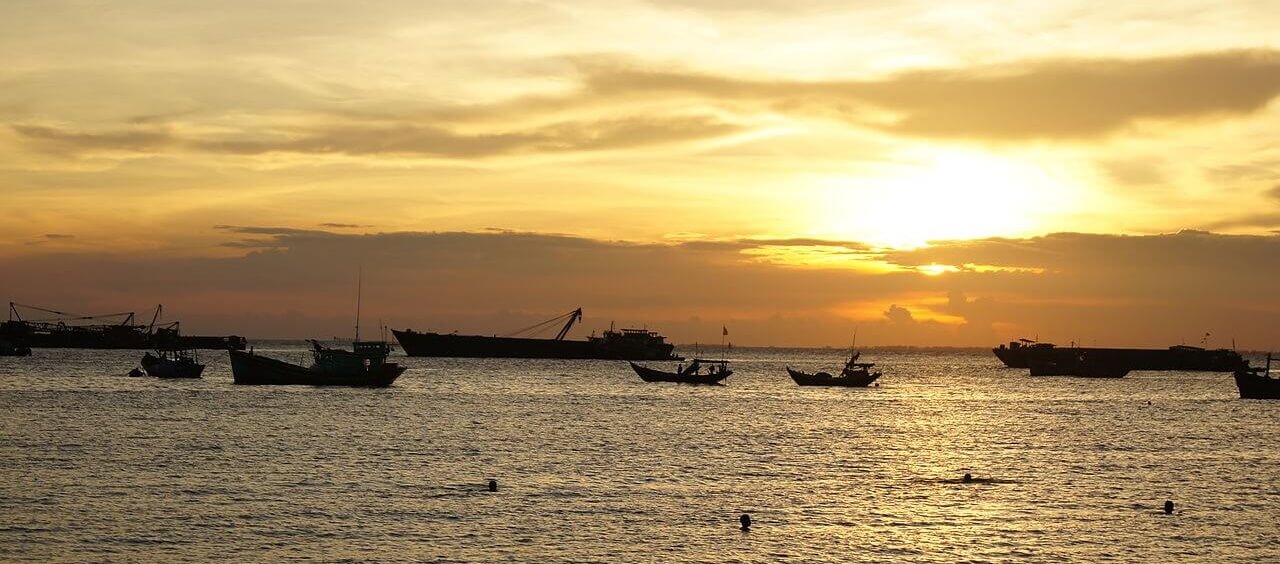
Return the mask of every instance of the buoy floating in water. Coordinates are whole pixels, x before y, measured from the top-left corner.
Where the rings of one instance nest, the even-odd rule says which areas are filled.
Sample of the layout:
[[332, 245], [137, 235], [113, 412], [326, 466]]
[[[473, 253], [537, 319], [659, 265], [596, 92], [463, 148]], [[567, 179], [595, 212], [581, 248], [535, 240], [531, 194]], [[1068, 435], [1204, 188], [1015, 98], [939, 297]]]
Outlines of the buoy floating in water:
[[492, 492], [496, 492], [498, 488], [498, 486], [496, 480], [492, 479], [490, 479], [488, 483], [488, 491]]
[[1163, 510], [1166, 515], [1172, 514], [1174, 510], [1174, 503], [1170, 500], [1166, 500], [1164, 503]]
[[749, 514], [744, 514], [740, 515], [741, 530], [745, 532], [750, 531], [751, 522], [751, 518]]

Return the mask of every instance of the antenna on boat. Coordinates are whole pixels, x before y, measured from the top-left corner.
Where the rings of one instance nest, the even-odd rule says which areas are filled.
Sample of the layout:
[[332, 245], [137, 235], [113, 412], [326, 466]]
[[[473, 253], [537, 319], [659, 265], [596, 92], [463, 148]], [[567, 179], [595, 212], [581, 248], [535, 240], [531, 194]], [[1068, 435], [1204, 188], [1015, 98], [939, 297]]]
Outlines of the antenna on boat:
[[355, 341], [359, 341], [359, 334], [360, 314], [361, 304], [362, 282], [362, 265], [358, 265], [357, 290], [357, 307], [355, 321]]

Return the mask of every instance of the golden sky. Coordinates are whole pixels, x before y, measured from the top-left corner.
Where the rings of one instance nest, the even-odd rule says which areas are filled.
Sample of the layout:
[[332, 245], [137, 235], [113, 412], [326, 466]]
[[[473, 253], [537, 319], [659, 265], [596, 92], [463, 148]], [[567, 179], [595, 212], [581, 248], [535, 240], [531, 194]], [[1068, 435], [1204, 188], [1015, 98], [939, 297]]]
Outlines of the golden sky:
[[1276, 271], [1280, 214], [1280, 12], [1274, 2], [896, 2], [759, 0], [536, 2], [134, 2], [12, 1], [0, 5], [0, 291], [14, 301], [92, 311], [143, 309], [160, 300], [191, 328], [266, 336], [331, 335], [345, 330], [352, 271], [365, 264], [374, 314], [397, 326], [493, 332], [583, 306], [591, 324], [647, 323], [681, 341], [714, 340], [723, 322], [742, 344], [840, 344], [855, 325], [869, 344], [987, 344], [1028, 334], [1065, 341], [1165, 345], [1210, 333], [1259, 348], [1280, 345], [1280, 297], [1257, 279]]

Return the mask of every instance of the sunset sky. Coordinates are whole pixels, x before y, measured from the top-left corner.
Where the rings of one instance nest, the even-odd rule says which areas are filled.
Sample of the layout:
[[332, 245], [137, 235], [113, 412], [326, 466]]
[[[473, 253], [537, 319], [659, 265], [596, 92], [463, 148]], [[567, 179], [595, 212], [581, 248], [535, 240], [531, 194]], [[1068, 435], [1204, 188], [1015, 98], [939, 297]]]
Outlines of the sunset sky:
[[741, 345], [841, 345], [856, 327], [867, 345], [989, 345], [1023, 336], [1068, 343], [1165, 346], [1178, 343], [1280, 348], [1280, 8], [1272, 1], [1053, 2], [671, 1], [94, 2], [14, 0], [0, 8], [0, 298], [85, 313], [164, 307], [187, 331], [273, 338], [350, 334], [357, 267], [364, 266], [365, 324], [496, 334], [582, 307], [587, 317], [577, 337], [616, 323], [656, 328], [678, 342], [718, 342], [722, 324]]

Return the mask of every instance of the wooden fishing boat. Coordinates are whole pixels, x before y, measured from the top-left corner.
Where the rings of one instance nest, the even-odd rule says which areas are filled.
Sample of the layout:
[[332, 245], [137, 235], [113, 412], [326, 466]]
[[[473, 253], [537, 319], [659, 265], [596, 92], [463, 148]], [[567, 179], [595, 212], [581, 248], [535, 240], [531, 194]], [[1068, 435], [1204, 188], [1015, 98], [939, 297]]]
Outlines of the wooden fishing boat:
[[357, 275], [357, 297], [355, 321], [355, 332], [351, 351], [325, 347], [315, 340], [309, 340], [312, 346], [313, 365], [306, 367], [255, 354], [252, 348], [249, 352], [229, 350], [234, 383], [244, 385], [297, 385], [320, 386], [375, 387], [389, 387], [407, 368], [386, 360], [392, 350], [385, 338], [385, 326], [383, 330], [383, 339], [378, 341], [360, 341], [360, 308], [362, 292], [362, 268]]
[[633, 362], [629, 363], [635, 372], [646, 382], [671, 382], [688, 384], [711, 385], [721, 385], [721, 381], [731, 375], [732, 371], [727, 367], [728, 361], [724, 360], [693, 359], [688, 366], [682, 366], [674, 372], [662, 371], [638, 365]]
[[157, 354], [153, 355], [149, 352], [145, 353], [140, 362], [143, 369], [147, 375], [165, 379], [200, 378], [204, 369], [205, 365], [199, 363], [193, 351], [183, 350], [157, 350]]
[[838, 376], [825, 372], [808, 373], [786, 367], [787, 372], [796, 384], [802, 386], [829, 386], [852, 387], [867, 387], [878, 379], [882, 373], [878, 371], [872, 372], [871, 369], [876, 363], [862, 363], [858, 362], [861, 353], [856, 350], [856, 340], [857, 334], [855, 330], [851, 344], [849, 356], [843, 368]]
[[234, 383], [244, 385], [298, 385], [321, 386], [376, 387], [389, 387], [407, 368], [385, 360], [390, 353], [390, 345], [383, 341], [354, 341], [352, 351], [324, 347], [319, 342], [312, 340], [314, 364], [307, 367], [256, 354], [252, 349], [248, 351], [229, 351]]
[[1265, 367], [1248, 367], [1234, 372], [1234, 377], [1241, 399], [1280, 399], [1280, 379], [1269, 376], [1272, 357], [1268, 353]]
[[870, 370], [874, 363], [860, 363], [849, 361], [839, 375], [833, 375], [826, 372], [808, 373], [786, 367], [787, 372], [796, 384], [802, 386], [830, 386], [853, 387], [866, 387], [873, 383], [881, 376], [881, 372]]

